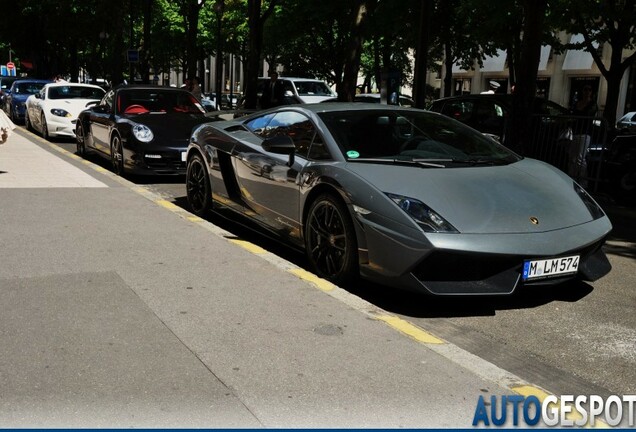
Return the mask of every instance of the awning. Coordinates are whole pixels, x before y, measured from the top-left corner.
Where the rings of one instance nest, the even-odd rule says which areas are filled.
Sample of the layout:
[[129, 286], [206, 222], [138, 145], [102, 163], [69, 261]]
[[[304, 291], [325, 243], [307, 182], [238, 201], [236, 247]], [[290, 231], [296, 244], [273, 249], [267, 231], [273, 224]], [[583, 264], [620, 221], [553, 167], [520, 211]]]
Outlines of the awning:
[[481, 69], [482, 72], [500, 72], [504, 71], [506, 59], [506, 51], [499, 49], [495, 56], [487, 56], [483, 61], [483, 66]]
[[538, 70], [543, 71], [547, 70], [547, 65], [549, 58], [551, 50], [551, 45], [546, 45], [548, 46], [543, 46], [541, 47], [540, 60], [538, 68]]
[[[594, 61], [592, 56], [587, 50], [568, 50], [562, 67], [563, 70], [590, 70]], [[570, 43], [580, 43], [584, 42], [584, 37], [580, 34], [576, 34], [571, 37]], [[597, 43], [592, 45], [597, 49], [598, 45]]]

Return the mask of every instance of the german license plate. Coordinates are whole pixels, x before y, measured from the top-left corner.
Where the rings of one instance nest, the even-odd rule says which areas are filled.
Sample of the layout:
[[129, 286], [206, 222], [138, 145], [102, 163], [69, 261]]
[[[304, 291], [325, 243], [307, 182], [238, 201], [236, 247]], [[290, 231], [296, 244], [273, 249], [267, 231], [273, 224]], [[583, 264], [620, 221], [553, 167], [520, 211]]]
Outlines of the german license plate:
[[576, 274], [578, 270], [580, 258], [578, 254], [573, 256], [563, 257], [541, 260], [529, 260], [524, 262], [523, 273], [523, 281], [555, 277], [572, 274]]
[[187, 152], [183, 151], [185, 152], [181, 152], [181, 161], [184, 162], [186, 161], [186, 156]]

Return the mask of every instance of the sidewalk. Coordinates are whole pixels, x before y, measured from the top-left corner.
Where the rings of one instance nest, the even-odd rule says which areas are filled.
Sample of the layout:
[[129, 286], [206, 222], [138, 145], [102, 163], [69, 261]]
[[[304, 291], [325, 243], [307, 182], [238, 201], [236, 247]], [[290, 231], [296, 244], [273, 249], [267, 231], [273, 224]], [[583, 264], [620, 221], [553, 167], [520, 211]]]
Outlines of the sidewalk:
[[248, 428], [260, 427], [393, 428], [471, 427], [478, 396], [513, 394], [513, 387], [527, 384], [509, 373], [401, 321], [341, 289], [318, 281], [253, 245], [247, 245], [218, 228], [153, 196], [148, 191], [19, 130], [0, 149], [0, 338], [0, 426], [4, 428]]

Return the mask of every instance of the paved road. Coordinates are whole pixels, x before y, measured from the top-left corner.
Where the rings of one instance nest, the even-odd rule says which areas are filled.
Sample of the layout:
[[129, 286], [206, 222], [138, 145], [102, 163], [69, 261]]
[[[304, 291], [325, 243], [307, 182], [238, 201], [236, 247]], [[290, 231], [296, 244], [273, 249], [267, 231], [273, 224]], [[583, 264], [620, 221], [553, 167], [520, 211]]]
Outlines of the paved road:
[[[557, 394], [636, 394], [636, 320], [633, 312], [636, 301], [634, 273], [635, 261], [634, 209], [617, 207], [608, 204], [607, 209], [616, 226], [607, 248], [614, 268], [610, 275], [594, 284], [572, 284], [553, 289], [537, 289], [504, 299], [482, 299], [467, 301], [456, 299], [442, 301], [420, 296], [394, 292], [382, 287], [368, 284], [347, 288], [348, 292], [378, 308], [395, 314], [449, 341], [452, 345], [466, 350], [526, 380]], [[211, 219], [217, 225], [302, 267], [304, 263], [303, 257], [217, 216]], [[186, 207], [183, 179], [165, 180], [159, 183], [154, 179], [139, 179], [138, 186], [179, 206]], [[74, 143], [56, 142], [59, 147], [74, 151]], [[327, 326], [323, 329], [325, 333], [338, 332], [337, 328]], [[90, 159], [99, 164], [107, 165], [97, 159]]]
[[[609, 197], [601, 195], [598, 199], [606, 209], [615, 227], [605, 247], [614, 269], [608, 276], [592, 284], [577, 282], [549, 288], [529, 288], [510, 298], [457, 299], [441, 300], [388, 290], [384, 287], [366, 283], [353, 287], [346, 287], [349, 291], [382, 308], [397, 314], [471, 352], [546, 388], [561, 394], [636, 394], [636, 265], [636, 207], [623, 207], [614, 203]], [[168, 200], [187, 209], [183, 177], [171, 179], [141, 179], [144, 186]], [[306, 268], [304, 258], [217, 216], [214, 222]]]
[[[610, 275], [592, 284], [572, 283], [558, 287], [526, 289], [511, 298], [458, 299], [433, 299], [405, 293], [396, 293], [381, 286], [367, 283], [354, 287], [346, 287], [349, 291], [434, 333], [469, 351], [546, 388], [565, 394], [636, 394], [636, 247], [636, 206], [620, 206], [604, 195], [599, 195], [598, 199], [607, 211], [615, 227], [605, 247], [614, 268]], [[184, 178], [169, 179], [144, 178], [139, 181], [147, 188], [186, 209]], [[307, 267], [303, 257], [261, 237], [254, 235], [235, 223], [226, 221], [218, 215], [213, 218], [215, 223], [255, 242], [298, 265]], [[72, 151], [74, 143], [62, 144]]]

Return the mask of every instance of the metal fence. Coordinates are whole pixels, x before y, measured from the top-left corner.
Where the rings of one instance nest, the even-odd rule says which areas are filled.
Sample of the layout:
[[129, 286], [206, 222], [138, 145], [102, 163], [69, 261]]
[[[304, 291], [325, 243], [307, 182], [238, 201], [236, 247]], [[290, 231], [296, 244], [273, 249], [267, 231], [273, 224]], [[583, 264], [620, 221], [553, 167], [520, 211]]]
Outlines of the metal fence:
[[602, 162], [608, 149], [608, 133], [609, 129], [606, 121], [600, 117], [561, 116], [533, 115], [530, 140], [526, 148], [525, 156], [535, 158], [549, 163], [565, 172], [581, 185], [593, 191], [597, 191], [603, 179], [603, 166]]

